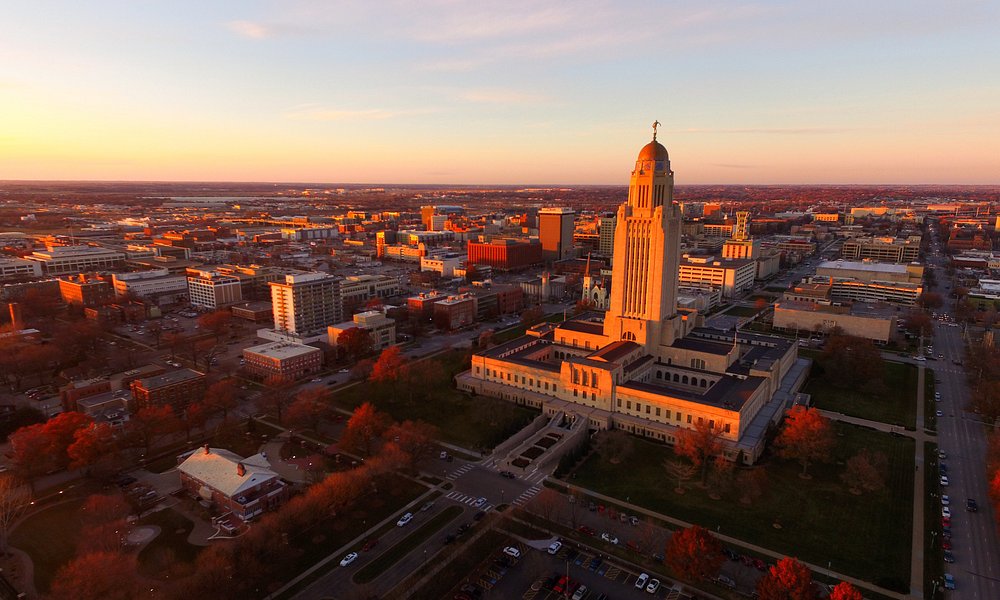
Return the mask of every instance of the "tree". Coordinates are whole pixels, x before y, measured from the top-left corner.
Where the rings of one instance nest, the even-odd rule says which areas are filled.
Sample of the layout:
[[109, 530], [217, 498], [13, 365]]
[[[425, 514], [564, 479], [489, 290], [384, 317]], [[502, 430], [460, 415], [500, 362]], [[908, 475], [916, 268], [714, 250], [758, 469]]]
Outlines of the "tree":
[[931, 335], [933, 328], [933, 322], [930, 315], [923, 311], [919, 310], [912, 310], [903, 318], [903, 325], [907, 330], [925, 335]]
[[80, 517], [83, 525], [81, 532], [78, 553], [81, 555], [93, 552], [113, 552], [123, 550], [129, 529], [126, 518], [132, 510], [120, 494], [109, 495], [95, 494], [88, 497], [83, 507]]
[[768, 479], [767, 472], [761, 468], [754, 468], [741, 471], [737, 476], [736, 481], [738, 491], [739, 489], [740, 502], [745, 505], [750, 505], [762, 496], [768, 483]]
[[710, 490], [709, 496], [714, 499], [720, 499], [730, 493], [735, 485], [736, 467], [734, 462], [729, 460], [723, 455], [719, 453], [712, 462], [712, 467], [709, 472], [706, 481], [706, 486]]
[[180, 427], [180, 423], [172, 408], [166, 404], [159, 406], [148, 406], [139, 410], [128, 423], [131, 432], [140, 439], [145, 452], [148, 453], [155, 440], [177, 431]]
[[704, 484], [710, 461], [722, 451], [721, 431], [711, 427], [708, 421], [702, 421], [695, 424], [694, 429], [678, 429], [676, 437], [676, 441], [673, 448], [675, 454], [689, 459], [694, 467], [701, 472], [702, 483]]
[[140, 586], [136, 574], [136, 560], [135, 555], [116, 552], [94, 552], [75, 558], [60, 568], [53, 579], [51, 585], [50, 600], [131, 600], [140, 596]]
[[697, 471], [696, 467], [678, 461], [666, 460], [663, 464], [669, 476], [676, 480], [677, 484], [674, 490], [676, 494], [683, 494], [685, 491], [683, 483], [692, 478]]
[[380, 437], [388, 427], [390, 420], [387, 415], [379, 411], [370, 402], [366, 402], [356, 408], [348, 420], [344, 431], [340, 439], [340, 445], [350, 451], [359, 453], [366, 457], [371, 456], [373, 442]]
[[558, 492], [552, 488], [544, 487], [530, 503], [530, 506], [537, 511], [540, 516], [547, 521], [551, 520], [552, 515], [556, 508], [562, 504], [563, 500]]
[[57, 467], [64, 468], [69, 465], [70, 460], [67, 454], [68, 447], [75, 442], [77, 430], [91, 426], [93, 422], [92, 418], [82, 413], [71, 411], [61, 413], [51, 419], [44, 424], [45, 432], [48, 437], [50, 446], [50, 455]]
[[923, 292], [918, 299], [918, 304], [926, 309], [932, 310], [936, 310], [942, 307], [944, 303], [942, 296], [938, 293], [934, 292]]
[[492, 329], [487, 329], [482, 332], [479, 336], [477, 342], [477, 347], [480, 349], [488, 349], [493, 343], [493, 339], [496, 332]]
[[975, 384], [972, 388], [970, 396], [969, 408], [982, 416], [984, 420], [991, 423], [996, 421], [1000, 416], [1000, 381], [990, 380], [982, 380]]
[[337, 346], [342, 349], [348, 358], [353, 362], [357, 361], [371, 353], [373, 349], [372, 339], [369, 331], [358, 327], [352, 327], [342, 332], [337, 338]]
[[766, 574], [758, 580], [756, 591], [759, 596], [759, 600], [818, 600], [818, 593], [816, 587], [812, 580], [812, 575], [809, 569], [795, 559], [786, 557], [770, 568]]
[[192, 430], [201, 429], [204, 427], [213, 411], [207, 407], [204, 402], [193, 402], [187, 406], [184, 413], [183, 422], [185, 433], [185, 439], [190, 440]]
[[356, 381], [361, 381], [366, 380], [370, 377], [373, 370], [374, 361], [370, 359], [362, 359], [351, 367], [349, 375], [351, 380]]
[[863, 600], [863, 596], [860, 591], [856, 589], [853, 585], [848, 582], [841, 582], [832, 589], [828, 597], [828, 600]]
[[257, 402], [261, 410], [275, 413], [278, 423], [282, 424], [283, 413], [285, 409], [291, 401], [291, 385], [293, 382], [280, 375], [273, 375], [264, 380], [265, 389]]
[[393, 445], [406, 455], [410, 467], [415, 468], [418, 462], [433, 455], [437, 448], [436, 439], [440, 436], [437, 428], [423, 421], [413, 421], [407, 420], [400, 423], [390, 425], [383, 434], [383, 438], [387, 443]]
[[12, 434], [9, 438], [11, 446], [11, 466], [18, 477], [33, 485], [34, 479], [50, 470], [54, 464], [49, 437], [43, 424], [38, 424], [23, 427]]
[[200, 329], [211, 332], [217, 340], [225, 334], [230, 329], [232, 320], [232, 313], [227, 309], [222, 309], [201, 315], [198, 319], [198, 325]]
[[618, 429], [611, 430], [600, 432], [597, 437], [597, 449], [602, 458], [613, 464], [618, 464], [632, 452], [634, 445], [633, 441], [625, 431]]
[[221, 412], [223, 416], [224, 421], [228, 420], [228, 412], [238, 407], [239, 402], [237, 382], [231, 378], [224, 378], [212, 384], [206, 389], [203, 402], [205, 409], [214, 412]]
[[160, 346], [160, 342], [164, 332], [162, 323], [159, 321], [152, 321], [147, 323], [146, 328], [148, 334], [154, 339], [155, 346], [158, 350]]
[[0, 474], [0, 553], [4, 554], [8, 551], [7, 542], [11, 526], [18, 521], [20, 517], [27, 508], [31, 500], [31, 491], [29, 487], [9, 474]]
[[542, 321], [544, 317], [544, 312], [541, 306], [535, 306], [525, 310], [521, 315], [520, 321], [522, 326], [528, 328]]
[[116, 454], [116, 441], [114, 431], [108, 423], [93, 423], [86, 427], [82, 427], [75, 432], [73, 441], [67, 448], [66, 453], [69, 460], [69, 468], [76, 469], [92, 467], [100, 463], [112, 461]]
[[881, 452], [872, 453], [866, 448], [862, 448], [858, 453], [847, 460], [844, 472], [841, 475], [841, 479], [852, 494], [859, 495], [864, 492], [875, 492], [884, 488], [888, 465], [888, 460], [885, 454]]
[[817, 461], [828, 461], [830, 453], [836, 444], [833, 429], [828, 419], [822, 416], [818, 409], [795, 405], [787, 412], [783, 428], [775, 442], [781, 457], [796, 460], [802, 465], [801, 477], [808, 478], [807, 470], [810, 464]]
[[332, 411], [331, 400], [331, 394], [326, 386], [314, 386], [303, 389], [296, 395], [295, 399], [289, 406], [287, 412], [287, 419], [290, 425], [303, 429], [309, 429], [316, 430], [320, 421], [330, 415]]
[[409, 382], [411, 378], [411, 363], [403, 354], [399, 346], [391, 346], [384, 349], [373, 366], [370, 381], [388, 386], [394, 399], [398, 396], [401, 387]]
[[880, 352], [870, 340], [854, 336], [844, 335], [831, 335], [827, 341], [819, 361], [824, 371], [825, 377], [832, 385], [844, 388], [861, 388], [881, 384], [885, 371], [885, 362]]
[[690, 581], [697, 582], [716, 577], [719, 573], [724, 558], [721, 545], [708, 531], [698, 525], [694, 525], [671, 534], [665, 552], [665, 562], [677, 576]]

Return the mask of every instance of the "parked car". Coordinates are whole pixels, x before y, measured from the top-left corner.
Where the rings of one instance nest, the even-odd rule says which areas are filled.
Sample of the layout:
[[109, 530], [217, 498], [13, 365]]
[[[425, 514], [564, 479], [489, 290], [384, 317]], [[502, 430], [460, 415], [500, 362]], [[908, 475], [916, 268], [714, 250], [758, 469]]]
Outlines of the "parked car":
[[652, 579], [647, 585], [645, 589], [647, 593], [656, 593], [660, 586], [660, 581], [657, 579]]
[[614, 545], [616, 545], [619, 543], [619, 539], [615, 536], [605, 532], [601, 534], [601, 539]]
[[572, 596], [572, 600], [582, 600], [587, 593], [588, 589], [586, 585], [581, 585], [577, 589]]
[[407, 525], [411, 521], [413, 517], [412, 513], [407, 512], [397, 522], [397, 526], [401, 527]]
[[943, 560], [947, 563], [953, 563], [955, 562], [955, 558], [953, 553], [949, 550], [945, 550], [943, 554]]
[[956, 590], [956, 584], [953, 575], [946, 573], [944, 576], [944, 585], [945, 589], [950, 590]]
[[514, 473], [513, 473], [509, 471], [501, 471], [500, 474], [503, 477], [509, 479], [514, 479], [515, 477]]
[[636, 580], [635, 584], [635, 588], [640, 590], [645, 589], [647, 583], [649, 579], [649, 575], [646, 573], [641, 573]]
[[941, 486], [945, 487], [949, 485], [949, 480], [947, 476], [945, 475], [941, 475], [940, 478], [940, 482], [939, 482]]
[[976, 500], [972, 498], [968, 498], [966, 505], [966, 510], [970, 512], [978, 512], [978, 505]]
[[555, 541], [548, 547], [547, 551], [549, 555], [554, 555], [558, 553], [562, 547], [562, 543], [559, 541]]
[[513, 546], [508, 546], [503, 549], [503, 553], [514, 558], [520, 558], [521, 553], [519, 549]]
[[587, 535], [593, 536], [596, 535], [596, 531], [588, 526], [582, 525], [578, 527], [578, 531]]
[[949, 506], [950, 504], [950, 497], [947, 495], [942, 495], [941, 498], [941, 502], [942, 506]]
[[474, 507], [479, 508], [483, 507], [487, 502], [487, 500], [485, 497], [481, 497], [477, 499], [473, 505]]
[[941, 511], [942, 515], [942, 517], [946, 518], [950, 518], [951, 516], [951, 512], [949, 507], [947, 506], [943, 506]]
[[358, 553], [354, 552], [351, 552], [344, 557], [340, 562], [340, 567], [345, 567], [349, 565], [355, 561], [358, 557]]

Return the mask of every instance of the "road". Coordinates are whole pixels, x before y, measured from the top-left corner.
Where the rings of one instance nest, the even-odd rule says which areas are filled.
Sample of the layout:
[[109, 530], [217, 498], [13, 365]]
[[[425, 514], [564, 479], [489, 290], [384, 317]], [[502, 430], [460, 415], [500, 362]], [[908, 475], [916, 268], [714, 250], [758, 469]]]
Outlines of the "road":
[[[956, 577], [956, 589], [948, 597], [958, 600], [995, 600], [1000, 598], [1000, 544], [997, 537], [996, 516], [988, 499], [988, 483], [985, 476], [986, 470], [987, 427], [976, 414], [965, 410], [969, 395], [964, 368], [950, 361], [963, 358], [964, 346], [962, 329], [935, 322], [935, 352], [945, 354], [945, 360], [927, 366], [935, 368], [935, 376], [940, 382], [936, 387], [943, 399], [937, 406], [945, 414], [937, 420], [939, 448], [947, 454], [949, 486], [941, 490], [951, 497], [954, 564], [946, 566], [945, 570]], [[965, 511], [966, 498], [976, 499], [980, 511], [973, 513]], [[925, 591], [925, 596], [930, 597], [930, 591]]]

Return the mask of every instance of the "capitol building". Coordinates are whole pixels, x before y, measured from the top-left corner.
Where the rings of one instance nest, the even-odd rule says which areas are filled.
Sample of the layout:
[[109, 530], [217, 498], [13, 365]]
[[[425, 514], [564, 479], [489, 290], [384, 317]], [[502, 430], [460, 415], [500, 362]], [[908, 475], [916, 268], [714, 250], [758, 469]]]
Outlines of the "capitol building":
[[632, 172], [627, 200], [617, 209], [609, 309], [605, 312], [588, 312], [558, 324], [544, 323], [529, 329], [524, 336], [474, 354], [469, 369], [455, 377], [459, 388], [474, 394], [496, 397], [574, 420], [585, 419], [588, 430], [618, 429], [671, 444], [680, 429], [706, 425], [719, 435], [729, 459], [751, 465], [760, 456], [769, 424], [777, 423], [795, 398], [808, 372], [809, 360], [798, 359], [796, 343], [787, 339], [732, 330], [725, 331], [703, 327], [703, 317], [694, 310], [677, 308], [677, 297], [682, 218], [678, 206], [673, 202], [674, 176], [666, 148], [653, 135], [653, 140], [641, 149]]

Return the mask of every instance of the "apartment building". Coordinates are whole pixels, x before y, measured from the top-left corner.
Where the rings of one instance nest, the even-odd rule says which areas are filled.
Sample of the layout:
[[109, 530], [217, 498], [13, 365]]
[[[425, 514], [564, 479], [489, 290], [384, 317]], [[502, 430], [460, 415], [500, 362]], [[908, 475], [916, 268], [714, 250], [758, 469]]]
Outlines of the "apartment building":
[[275, 330], [303, 336], [314, 334], [325, 330], [329, 325], [342, 321], [341, 279], [328, 274], [316, 272], [286, 275], [283, 281], [270, 282]]
[[215, 271], [195, 271], [196, 274], [187, 276], [189, 299], [193, 306], [214, 310], [237, 303], [242, 301], [241, 285], [238, 278], [228, 275], [224, 275]]

